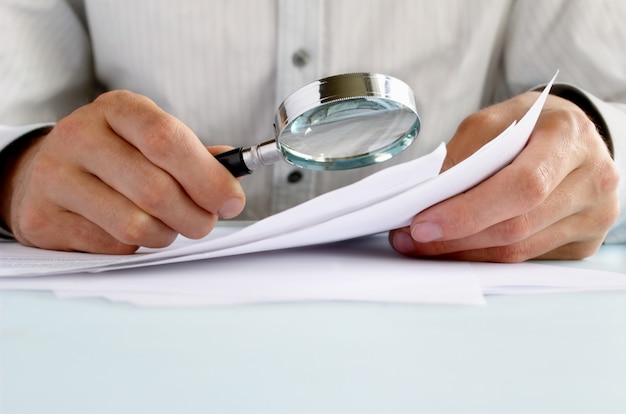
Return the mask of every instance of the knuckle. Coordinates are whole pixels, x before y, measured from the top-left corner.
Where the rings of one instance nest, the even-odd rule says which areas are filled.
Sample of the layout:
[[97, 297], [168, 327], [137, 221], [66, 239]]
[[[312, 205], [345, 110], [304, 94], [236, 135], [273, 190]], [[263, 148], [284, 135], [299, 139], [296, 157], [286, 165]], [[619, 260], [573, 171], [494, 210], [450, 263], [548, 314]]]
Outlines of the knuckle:
[[94, 103], [103, 106], [109, 111], [118, 112], [122, 111], [129, 112], [129, 108], [132, 108], [132, 113], [139, 114], [133, 121], [138, 124], [137, 130], [142, 131], [138, 136], [138, 144], [145, 155], [150, 159], [158, 163], [169, 158], [174, 154], [180, 154], [181, 150], [186, 151], [190, 144], [187, 138], [187, 131], [181, 121], [163, 111], [151, 100], [147, 97], [124, 89], [106, 92], [97, 97]]
[[120, 228], [120, 237], [117, 239], [126, 244], [134, 246], [143, 246], [153, 248], [161, 248], [169, 245], [177, 238], [177, 233], [164, 225], [156, 219], [143, 211], [137, 211], [136, 213], [129, 215], [126, 221]]
[[[567, 111], [571, 124], [575, 126], [575, 127], [583, 137], [594, 137], [599, 138], [599, 133], [593, 121], [581, 110], [577, 110], [575, 111]], [[601, 140], [598, 141], [601, 142]]]
[[599, 194], [608, 194], [613, 193], [617, 190], [619, 186], [620, 178], [618, 170], [613, 161], [612, 160], [606, 163], [602, 163], [598, 168], [598, 173], [595, 182], [597, 183]]
[[532, 233], [530, 224], [525, 215], [522, 215], [499, 224], [501, 228], [499, 232], [500, 242], [506, 245], [509, 245], [527, 239]]
[[213, 229], [217, 223], [218, 216], [213, 214], [208, 213], [205, 219], [197, 220], [194, 222], [194, 226], [189, 229], [184, 235], [191, 239], [199, 239], [204, 237], [208, 235]]
[[120, 221], [119, 226], [117, 231], [118, 235], [116, 238], [126, 244], [137, 246], [145, 245], [154, 237], [153, 220], [149, 215], [142, 211], [138, 211], [127, 215], [125, 220]]
[[520, 243], [513, 244], [499, 247], [494, 253], [493, 257], [495, 262], [508, 263], [518, 263], [522, 262], [531, 258], [531, 255], [524, 245]]
[[171, 176], [157, 172], [142, 178], [143, 184], [139, 186], [135, 199], [139, 207], [151, 213], [161, 211], [166, 204], [166, 198], [172, 198], [177, 192], [177, 188], [172, 177]]
[[494, 125], [501, 123], [501, 116], [494, 111], [485, 110], [481, 110], [469, 115], [461, 121], [457, 129], [457, 133], [466, 136], [471, 136], [475, 135], [477, 131], [489, 130]]
[[549, 166], [544, 164], [533, 166], [523, 167], [518, 176], [519, 178], [515, 184], [517, 188], [515, 192], [518, 194], [518, 205], [526, 211], [531, 209], [539, 205], [547, 198], [551, 191], [551, 178], [552, 173]]
[[147, 116], [145, 132], [143, 137], [144, 145], [142, 149], [146, 154], [147, 157], [158, 162], [171, 157], [174, 151], [178, 154], [182, 150], [186, 149], [186, 142], [184, 138], [184, 132], [180, 122], [174, 118], [160, 114], [151, 114]]
[[34, 208], [23, 208], [13, 224], [13, 228], [12, 230], [17, 240], [25, 244], [39, 245], [39, 242], [48, 231], [50, 227], [50, 221], [47, 217], [41, 210]]
[[594, 123], [579, 106], [567, 100], [567, 105], [560, 107], [552, 107], [549, 111], [545, 112], [543, 120], [550, 123], [551, 127], [561, 129], [567, 135], [570, 140], [573, 138], [575, 142], [582, 138], [581, 144], [587, 137], [596, 136], [597, 139], [598, 132]]
[[590, 154], [602, 159], [598, 164], [602, 164], [605, 162], [613, 162], [610, 156], [609, 150], [595, 123], [581, 110], [575, 111], [562, 111], [567, 113], [562, 117], [565, 117], [568, 125], [571, 125], [571, 132], [569, 136], [578, 137], [577, 145], [579, 150], [586, 154]]
[[106, 107], [113, 107], [121, 102], [126, 102], [133, 101], [138, 95], [128, 90], [122, 89], [118, 89], [116, 90], [108, 91], [101, 94], [94, 99], [94, 104], [98, 105], [102, 105]]
[[85, 139], [89, 139], [89, 135], [84, 133], [88, 126], [82, 116], [78, 115], [70, 115], [58, 121], [46, 139], [47, 142], [55, 141], [62, 142], [63, 145], [69, 148], [82, 148], [85, 143]]

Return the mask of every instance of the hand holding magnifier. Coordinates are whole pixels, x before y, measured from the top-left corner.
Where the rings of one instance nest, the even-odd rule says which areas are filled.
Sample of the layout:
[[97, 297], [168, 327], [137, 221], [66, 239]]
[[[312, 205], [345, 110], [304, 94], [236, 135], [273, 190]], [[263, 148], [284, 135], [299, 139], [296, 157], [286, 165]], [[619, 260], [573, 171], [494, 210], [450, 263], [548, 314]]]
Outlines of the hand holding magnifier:
[[388, 160], [408, 147], [415, 140], [420, 128], [420, 120], [415, 107], [415, 99], [411, 88], [403, 82], [387, 75], [364, 73], [352, 73], [328, 77], [306, 85], [287, 97], [279, 107], [275, 115], [275, 138], [248, 148], [237, 148], [215, 156], [235, 176], [247, 175], [262, 165], [268, 165], [283, 159], [296, 166], [320, 170], [340, 170], [360, 167]]

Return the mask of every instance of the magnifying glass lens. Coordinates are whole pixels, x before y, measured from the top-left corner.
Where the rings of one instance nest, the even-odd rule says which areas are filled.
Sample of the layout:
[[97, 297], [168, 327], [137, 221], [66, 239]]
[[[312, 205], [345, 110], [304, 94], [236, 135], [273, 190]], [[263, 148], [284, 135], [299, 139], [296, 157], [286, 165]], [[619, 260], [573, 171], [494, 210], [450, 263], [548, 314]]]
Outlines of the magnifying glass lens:
[[320, 105], [296, 117], [282, 132], [278, 138], [278, 145], [285, 158], [293, 164], [312, 169], [325, 170], [336, 170], [354, 168], [387, 160], [402, 151], [412, 143], [419, 130], [419, 119], [415, 111], [395, 101], [383, 98], [371, 97], [358, 97], [331, 102]]
[[309, 83], [288, 96], [281, 104], [275, 114], [275, 134], [273, 139], [245, 148], [234, 148], [215, 157], [236, 176], [248, 174], [261, 166], [284, 160], [301, 167], [319, 170], [340, 170], [360, 167], [385, 161], [407, 148], [417, 137], [420, 127], [420, 120], [415, 107], [415, 99], [409, 86], [398, 79], [386, 75], [367, 73], [347, 73], [328, 77]]

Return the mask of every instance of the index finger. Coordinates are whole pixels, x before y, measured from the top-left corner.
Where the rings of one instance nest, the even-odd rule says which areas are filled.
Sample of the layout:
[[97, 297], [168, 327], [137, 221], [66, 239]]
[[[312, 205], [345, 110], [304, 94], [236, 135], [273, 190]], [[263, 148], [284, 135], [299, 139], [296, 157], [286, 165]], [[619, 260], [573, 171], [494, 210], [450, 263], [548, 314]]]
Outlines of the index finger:
[[97, 99], [97, 103], [102, 104], [104, 116], [110, 128], [138, 149], [148, 160], [168, 173], [181, 185], [194, 202], [206, 210], [226, 217], [238, 214], [243, 207], [245, 197], [237, 179], [212, 156], [194, 133], [182, 122], [160, 108], [152, 101], [146, 97], [126, 91], [115, 91], [103, 95]]

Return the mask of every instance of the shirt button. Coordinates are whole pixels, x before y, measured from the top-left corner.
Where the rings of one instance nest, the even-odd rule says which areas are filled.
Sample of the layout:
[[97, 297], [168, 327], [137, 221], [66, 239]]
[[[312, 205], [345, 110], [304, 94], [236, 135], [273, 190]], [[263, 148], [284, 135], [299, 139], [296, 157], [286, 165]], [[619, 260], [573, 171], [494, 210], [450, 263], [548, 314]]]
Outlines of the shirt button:
[[303, 177], [303, 175], [301, 171], [295, 170], [296, 171], [292, 171], [287, 177], [287, 181], [290, 183], [296, 183], [300, 181]]
[[310, 56], [307, 51], [303, 49], [298, 49], [292, 56], [292, 63], [297, 67], [303, 67], [308, 64], [310, 60]]

